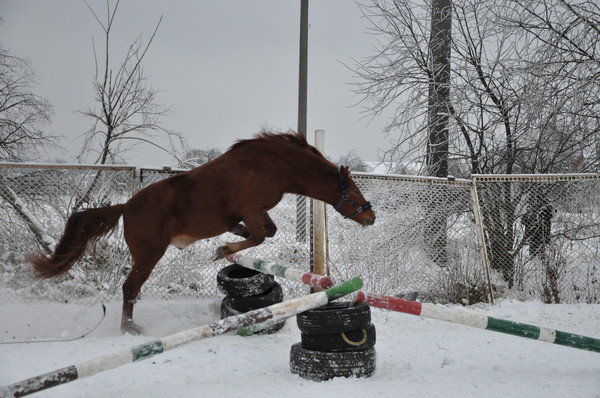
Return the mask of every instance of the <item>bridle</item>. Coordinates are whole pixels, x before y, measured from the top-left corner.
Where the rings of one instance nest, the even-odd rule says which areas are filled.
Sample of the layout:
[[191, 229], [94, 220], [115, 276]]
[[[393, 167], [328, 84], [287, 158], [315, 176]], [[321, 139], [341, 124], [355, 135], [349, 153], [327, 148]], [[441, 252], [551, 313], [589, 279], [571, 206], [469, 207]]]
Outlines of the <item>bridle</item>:
[[[371, 204], [368, 200], [362, 205], [360, 205], [350, 198], [347, 191], [347, 187], [345, 182], [342, 176], [340, 171], [338, 169], [337, 173], [338, 181], [338, 185], [342, 195], [341, 199], [338, 202], [334, 207], [341, 214], [346, 218], [352, 218], [361, 213], [369, 210], [372, 208]], [[339, 209], [340, 209], [344, 202], [348, 202], [354, 207], [355, 211], [349, 215], [345, 215], [341, 213]]]

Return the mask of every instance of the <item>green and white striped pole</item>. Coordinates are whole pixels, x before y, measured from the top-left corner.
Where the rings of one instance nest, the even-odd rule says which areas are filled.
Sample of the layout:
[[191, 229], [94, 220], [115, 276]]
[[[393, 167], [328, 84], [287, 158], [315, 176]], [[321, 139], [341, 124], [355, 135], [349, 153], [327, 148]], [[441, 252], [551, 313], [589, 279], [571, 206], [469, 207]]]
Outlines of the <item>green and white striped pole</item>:
[[327, 288], [332, 287], [332, 280], [327, 276], [325, 276], [303, 271], [275, 263], [253, 258], [237, 253], [227, 256], [227, 260], [247, 268], [253, 269], [261, 272], [277, 276], [293, 281], [316, 287]]
[[187, 330], [136, 346], [129, 349], [125, 349], [100, 357], [17, 382], [0, 388], [0, 398], [20, 397], [86, 377], [130, 363], [140, 361], [154, 356], [166, 351], [194, 341], [223, 334], [227, 332], [273, 319], [279, 319], [295, 315], [302, 312], [325, 305], [330, 301], [349, 294], [358, 290], [362, 287], [362, 279], [355, 278], [324, 291], [311, 294], [287, 301], [220, 320], [210, 324]]
[[359, 291], [355, 301], [361, 301], [376, 307], [390, 310], [464, 325], [546, 342], [600, 353], [600, 339], [575, 334], [501, 319], [448, 308], [444, 306], [417, 302], [404, 299]]

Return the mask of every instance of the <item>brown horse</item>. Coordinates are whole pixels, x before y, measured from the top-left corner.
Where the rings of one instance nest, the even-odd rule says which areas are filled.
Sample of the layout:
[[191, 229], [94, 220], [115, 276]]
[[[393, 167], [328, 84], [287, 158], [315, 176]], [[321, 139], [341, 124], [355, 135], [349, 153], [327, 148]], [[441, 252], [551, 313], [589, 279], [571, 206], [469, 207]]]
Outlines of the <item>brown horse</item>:
[[293, 193], [321, 200], [335, 207], [338, 212], [364, 226], [373, 225], [375, 218], [370, 203], [365, 200], [344, 166], [339, 169], [306, 141], [301, 134], [283, 134], [261, 133], [253, 139], [238, 141], [223, 155], [199, 167], [173, 176], [145, 187], [124, 204], [85, 210], [72, 214], [68, 220], [62, 237], [51, 257], [37, 255], [31, 261], [38, 278], [54, 277], [65, 273], [81, 258], [89, 244], [115, 228], [123, 215], [124, 236], [132, 257], [133, 266], [123, 285], [123, 306], [121, 331], [139, 334], [142, 330], [132, 321], [134, 302], [143, 284], [170, 244], [181, 249], [198, 240], [216, 236], [229, 231], [246, 239], [218, 247], [215, 260], [262, 243], [266, 237], [272, 237], [278, 230], [266, 211], [277, 205], [285, 193]]

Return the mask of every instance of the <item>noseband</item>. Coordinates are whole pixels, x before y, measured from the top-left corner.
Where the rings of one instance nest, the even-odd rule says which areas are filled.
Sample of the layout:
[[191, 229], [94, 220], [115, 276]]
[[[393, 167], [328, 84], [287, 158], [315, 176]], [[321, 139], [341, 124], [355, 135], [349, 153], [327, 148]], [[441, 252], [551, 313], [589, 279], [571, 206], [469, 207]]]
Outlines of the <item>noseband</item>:
[[338, 212], [342, 205], [346, 202], [350, 203], [354, 207], [355, 211], [349, 215], [344, 215], [345, 218], [352, 218], [361, 213], [369, 210], [372, 208], [371, 203], [367, 200], [364, 205], [360, 205], [351, 199], [348, 194], [346, 184], [339, 170], [337, 172], [339, 188], [342, 194], [342, 197], [339, 201], [334, 207]]

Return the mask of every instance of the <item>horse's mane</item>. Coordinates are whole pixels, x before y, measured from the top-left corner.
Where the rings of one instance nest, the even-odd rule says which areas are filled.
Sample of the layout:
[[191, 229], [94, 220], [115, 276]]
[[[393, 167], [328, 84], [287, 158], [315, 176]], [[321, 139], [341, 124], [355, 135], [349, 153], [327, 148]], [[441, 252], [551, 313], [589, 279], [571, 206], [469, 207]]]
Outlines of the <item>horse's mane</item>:
[[250, 143], [263, 142], [271, 142], [295, 146], [306, 149], [312, 152], [320, 153], [306, 141], [305, 137], [300, 133], [295, 132], [279, 133], [275, 133], [268, 131], [263, 131], [251, 139], [240, 140], [233, 144], [229, 149], [230, 150], [236, 149]]

